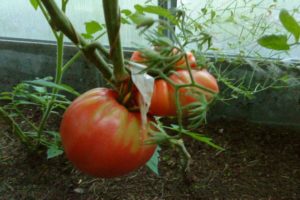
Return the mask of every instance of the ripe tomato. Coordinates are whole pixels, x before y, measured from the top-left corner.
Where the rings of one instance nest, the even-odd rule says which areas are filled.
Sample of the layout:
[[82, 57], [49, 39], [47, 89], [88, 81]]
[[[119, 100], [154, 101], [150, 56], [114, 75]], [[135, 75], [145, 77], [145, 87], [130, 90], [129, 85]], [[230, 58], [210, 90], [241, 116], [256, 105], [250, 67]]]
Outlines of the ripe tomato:
[[[145, 57], [143, 57], [142, 53], [139, 51], [134, 51], [131, 56], [130, 60], [139, 63], [143, 63], [147, 61], [147, 58]], [[178, 70], [179, 69], [186, 69], [187, 67], [185, 57], [183, 56], [182, 58], [177, 61], [174, 65], [174, 69]], [[187, 53], [188, 62], [191, 68], [196, 68], [197, 66], [196, 60], [194, 56], [191, 52], [187, 52], [186, 55]], [[176, 54], [177, 50], [175, 49], [174, 48], [173, 53]]]
[[148, 128], [142, 126], [140, 113], [133, 113], [128, 111], [127, 108], [117, 102], [117, 93], [110, 89], [104, 88], [96, 88], [83, 94], [72, 103], [64, 113], [60, 128], [60, 132], [64, 149], [67, 157], [77, 168], [86, 173], [95, 176], [109, 178], [124, 175], [138, 168], [146, 163], [150, 158], [154, 152], [156, 145], [144, 144], [145, 140], [149, 139], [148, 132]]
[[[187, 55], [188, 62], [191, 68], [196, 68], [197, 66], [196, 60], [194, 56], [191, 52], [188, 52], [186, 53]], [[177, 69], [186, 69], [187, 67], [185, 57], [184, 55], [180, 60], [176, 62], [174, 68]]]
[[139, 51], [133, 51], [132, 55], [130, 59], [130, 60], [138, 63], [142, 63], [146, 61], [147, 59], [144, 57], [143, 57], [141, 52]]
[[[155, 80], [153, 96], [152, 95], [151, 104], [149, 109], [149, 113], [154, 115], [161, 116], [175, 116], [176, 114], [175, 90], [173, 86], [162, 79]], [[195, 82], [217, 93], [219, 92], [218, 84], [215, 78], [206, 70], [191, 70]], [[181, 105], [184, 106], [196, 101], [195, 97], [192, 95], [195, 88], [179, 88], [179, 100]], [[173, 74], [169, 77], [174, 83], [179, 84], [186, 84], [191, 83], [190, 76], [188, 70], [179, 70]], [[205, 95], [208, 101], [212, 99], [212, 94], [208, 92], [204, 91], [200, 89], [196, 89]]]

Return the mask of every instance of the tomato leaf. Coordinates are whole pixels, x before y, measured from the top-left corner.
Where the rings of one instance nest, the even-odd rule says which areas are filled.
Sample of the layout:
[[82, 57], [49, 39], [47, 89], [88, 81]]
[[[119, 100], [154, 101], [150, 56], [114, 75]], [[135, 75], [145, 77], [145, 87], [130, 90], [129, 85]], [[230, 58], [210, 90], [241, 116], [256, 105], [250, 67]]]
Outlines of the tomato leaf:
[[89, 21], [91, 22], [86, 22], [85, 25], [86, 33], [89, 35], [91, 35], [97, 32], [102, 30], [104, 28], [96, 21]]
[[181, 133], [186, 135], [198, 141], [202, 142], [219, 150], [224, 151], [225, 149], [219, 146], [212, 142], [212, 139], [202, 134], [197, 133], [187, 130], [180, 128], [178, 125], [172, 124], [171, 127], [164, 127], [166, 128], [174, 131], [181, 132]]
[[261, 37], [257, 42], [262, 46], [269, 49], [278, 50], [289, 50], [290, 48], [290, 47], [287, 42], [287, 40], [288, 40], [286, 35], [268, 35]]
[[38, 6], [39, 6], [38, 1], [39, 0], [30, 0], [30, 2], [34, 9], [37, 10]]
[[184, 134], [191, 137], [192, 138], [199, 141], [204, 143], [219, 150], [224, 151], [225, 149], [219, 146], [212, 142], [212, 139], [208, 137], [201, 135], [200, 134], [189, 131], [183, 131]]
[[146, 164], [147, 167], [153, 172], [157, 175], [159, 176], [158, 166], [159, 162], [159, 153], [161, 149], [158, 145], [154, 153], [150, 159]]
[[146, 16], [142, 14], [138, 13], [136, 13], [132, 15], [131, 14], [130, 18], [133, 23], [137, 25], [137, 28], [144, 27], [142, 26], [149, 27], [154, 24], [154, 19], [152, 17]]
[[126, 16], [129, 16], [133, 13], [128, 9], [122, 9], [121, 12], [123, 14]]
[[51, 146], [47, 151], [47, 159], [50, 159], [58, 156], [62, 154], [63, 154], [63, 150], [60, 149], [56, 146]]
[[93, 36], [90, 34], [84, 33], [80, 34], [86, 39], [93, 39]]
[[287, 10], [283, 9], [280, 11], [279, 18], [282, 24], [286, 30], [294, 35], [295, 39], [298, 43], [299, 40], [300, 34], [300, 26], [297, 22], [294, 17], [289, 14]]
[[63, 84], [58, 84], [51, 82], [41, 79], [37, 79], [39, 80], [27, 81], [25, 82], [28, 83], [41, 86], [52, 88], [54, 88], [68, 92], [77, 96], [81, 95], [71, 87], [67, 85]]
[[166, 18], [172, 22], [173, 24], [177, 24], [177, 21], [174, 15], [168, 10], [159, 6], [150, 5], [144, 6], [137, 4], [134, 6], [137, 11], [141, 13], [146, 12], [146, 13], [155, 14]]

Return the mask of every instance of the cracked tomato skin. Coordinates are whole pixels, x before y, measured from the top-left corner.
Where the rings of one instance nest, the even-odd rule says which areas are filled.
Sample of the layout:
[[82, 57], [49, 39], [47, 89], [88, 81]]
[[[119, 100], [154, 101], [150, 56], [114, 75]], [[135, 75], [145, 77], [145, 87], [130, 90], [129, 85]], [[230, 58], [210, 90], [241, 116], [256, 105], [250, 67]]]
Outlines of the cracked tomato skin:
[[64, 113], [60, 128], [60, 132], [64, 149], [67, 157], [78, 169], [92, 176], [107, 178], [115, 177], [124, 175], [144, 165], [151, 158], [157, 146], [143, 143], [149, 138], [147, 128], [143, 128], [141, 120], [140, 113], [129, 112], [127, 108], [117, 102], [117, 93], [111, 89], [103, 88], [95, 88], [83, 94], [76, 99], [72, 103]]
[[[172, 85], [168, 83], [162, 79], [157, 79], [154, 84], [154, 89], [149, 110], [149, 113], [154, 115], [161, 116], [176, 116], [175, 90]], [[218, 93], [219, 89], [216, 79], [205, 69], [201, 70], [191, 70], [191, 72], [195, 82], [202, 86], [212, 90], [213, 92]], [[191, 83], [190, 76], [188, 70], [179, 70], [168, 77], [174, 82], [179, 85]], [[181, 105], [184, 106], [196, 101], [195, 97], [191, 94], [193, 93], [192, 89], [186, 88], [180, 88], [179, 91], [179, 100]], [[211, 100], [213, 95], [208, 92], [204, 91], [200, 89], [196, 89], [206, 96], [206, 98], [209, 102]]]

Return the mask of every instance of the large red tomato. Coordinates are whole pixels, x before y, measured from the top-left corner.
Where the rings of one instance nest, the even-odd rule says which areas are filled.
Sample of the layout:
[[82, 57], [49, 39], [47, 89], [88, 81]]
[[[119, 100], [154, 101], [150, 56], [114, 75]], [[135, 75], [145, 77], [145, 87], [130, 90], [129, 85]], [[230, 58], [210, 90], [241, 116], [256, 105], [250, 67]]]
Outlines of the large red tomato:
[[[134, 51], [130, 59], [132, 61], [139, 63], [143, 63], [147, 61], [147, 58], [143, 56], [141, 52], [139, 51]], [[185, 58], [184, 56], [176, 62], [173, 67], [175, 68], [173, 69], [186, 69], [187, 67]], [[188, 62], [191, 68], [196, 68], [197, 66], [196, 60], [194, 56], [191, 52], [190, 52], [185, 53], [187, 54]], [[178, 51], [174, 49], [173, 53], [175, 54]]]
[[[163, 79], [159, 79], [155, 81], [153, 95], [151, 100], [151, 104], [149, 109], [149, 113], [160, 116], [176, 116], [175, 90], [172, 85], [168, 83]], [[192, 75], [195, 82], [204, 87], [210, 89], [216, 93], [220, 91], [216, 79], [206, 70], [192, 70]], [[180, 88], [179, 91], [179, 95], [180, 105], [184, 106], [196, 101], [195, 97], [192, 95], [195, 88], [191, 89], [192, 88]], [[191, 79], [188, 70], [178, 70], [169, 77], [174, 83], [179, 84], [186, 84], [191, 83]], [[208, 92], [204, 91], [200, 89], [196, 89], [205, 95], [207, 100], [211, 100], [212, 94]]]
[[141, 120], [140, 113], [129, 112], [124, 106], [118, 103], [117, 99], [117, 93], [111, 89], [103, 88], [97, 88], [84, 93], [71, 104], [63, 115], [63, 119], [61, 123], [60, 132], [64, 149], [67, 157], [78, 169], [91, 175], [99, 177], [114, 177], [124, 175], [138, 168], [146, 163], [150, 158], [154, 152], [156, 145], [144, 144], [145, 140], [149, 139], [148, 133], [149, 127], [143, 127]]

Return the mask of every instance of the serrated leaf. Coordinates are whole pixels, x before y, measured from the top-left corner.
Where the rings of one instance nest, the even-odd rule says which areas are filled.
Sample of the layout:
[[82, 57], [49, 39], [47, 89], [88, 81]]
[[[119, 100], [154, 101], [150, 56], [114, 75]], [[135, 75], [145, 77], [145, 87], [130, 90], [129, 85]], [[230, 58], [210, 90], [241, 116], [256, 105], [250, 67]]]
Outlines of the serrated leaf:
[[47, 151], [47, 159], [53, 158], [59, 156], [59, 155], [63, 154], [63, 150], [60, 149], [56, 146], [51, 146]]
[[90, 35], [91, 35], [97, 32], [102, 30], [104, 28], [96, 21], [89, 21], [91, 22], [86, 22], [85, 25], [86, 33]]
[[25, 82], [28, 83], [32, 84], [46, 87], [53, 88], [61, 90], [68, 92], [77, 96], [81, 95], [71, 87], [67, 85], [63, 84], [58, 84], [51, 82], [41, 79], [37, 79], [39, 80], [27, 81]]
[[121, 10], [121, 12], [122, 13], [126, 16], [129, 16], [133, 13], [128, 9], [125, 9]]
[[121, 18], [121, 23], [124, 24], [130, 24], [130, 23], [126, 18], [122, 17]]
[[38, 1], [39, 0], [30, 0], [30, 2], [34, 9], [37, 10], [38, 6], [39, 6]]
[[158, 145], [154, 153], [150, 159], [146, 164], [147, 167], [157, 175], [159, 176], [158, 166], [159, 162], [159, 152], [161, 149]]
[[80, 34], [86, 39], [93, 39], [94, 37], [90, 34], [84, 33]]
[[155, 14], [166, 18], [172, 22], [173, 24], [177, 24], [177, 21], [174, 15], [167, 9], [163, 8], [159, 6], [149, 5], [145, 6], [139, 5], [141, 4], [137, 4], [134, 6], [137, 11], [141, 13], [146, 12], [146, 13]]
[[262, 46], [269, 49], [278, 50], [289, 50], [290, 48], [290, 47], [287, 42], [288, 40], [286, 35], [268, 35], [261, 37], [257, 42]]
[[38, 105], [35, 103], [30, 101], [22, 100], [15, 100], [14, 103], [16, 105]]
[[44, 87], [36, 86], [32, 86], [35, 91], [39, 93], [43, 94], [47, 92], [47, 89]]
[[60, 133], [55, 131], [45, 131], [45, 133], [49, 134], [51, 136], [60, 140], [61, 136], [60, 138]]
[[153, 18], [139, 13], [136, 13], [132, 15], [131, 14], [130, 18], [133, 23], [137, 25], [137, 27], [146, 26], [150, 27], [154, 22], [154, 19]]
[[41, 104], [45, 104], [46, 102], [44, 98], [40, 96], [33, 94], [27, 94], [28, 98], [33, 102], [35, 102]]
[[212, 139], [208, 137], [204, 136], [200, 134], [189, 131], [184, 131], [181, 133], [185, 133], [183, 134], [187, 135], [196, 140], [204, 143], [219, 150], [224, 151], [224, 148], [221, 147], [212, 142]]
[[295, 39], [298, 43], [299, 40], [300, 34], [300, 26], [297, 22], [294, 17], [289, 14], [287, 10], [283, 9], [280, 11], [279, 18], [282, 24], [286, 30], [294, 35]]

